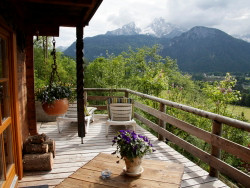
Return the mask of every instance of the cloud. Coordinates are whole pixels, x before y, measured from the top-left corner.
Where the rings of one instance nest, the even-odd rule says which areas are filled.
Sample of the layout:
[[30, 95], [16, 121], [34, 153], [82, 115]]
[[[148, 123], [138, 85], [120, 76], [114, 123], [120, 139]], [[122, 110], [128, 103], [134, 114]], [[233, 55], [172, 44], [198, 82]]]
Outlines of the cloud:
[[108, 17], [107, 20], [109, 22], [113, 25], [118, 26], [116, 27], [120, 27], [125, 24], [123, 23], [128, 23], [134, 21], [134, 17], [132, 11], [126, 11], [126, 9], [122, 8], [122, 10], [121, 8], [117, 14], [113, 14]]
[[220, 9], [223, 9], [231, 2], [233, 1], [231, 0], [224, 1], [220, 0], [216, 0], [204, 1], [199, 1], [197, 0], [193, 3], [196, 4], [197, 7], [205, 11], [205, 10], [218, 9], [216, 10]]
[[60, 27], [59, 37], [55, 37], [56, 43], [56, 47], [63, 46], [68, 46], [72, 44], [76, 39], [76, 28], [62, 27], [64, 28]]
[[[222, 30], [230, 34], [250, 34], [250, 0], [190, 0], [186, 1], [180, 0], [154, 0], [150, 1], [140, 0], [125, 0], [121, 1], [113, 0], [104, 0], [88, 25], [84, 30], [84, 36], [87, 37], [94, 36], [100, 34], [104, 34], [108, 31], [116, 29], [124, 25], [134, 21], [138, 27], [144, 27], [152, 22], [156, 18], [162, 17], [171, 23], [185, 27], [190, 28], [198, 25], [217, 28]], [[61, 29], [60, 37], [64, 40], [58, 39], [62, 45], [69, 45], [75, 41], [75, 29]]]
[[249, 16], [250, 8], [250, 1], [246, 0], [236, 0], [238, 1], [230, 0], [225, 1], [217, 0], [208, 0], [204, 1], [196, 0], [183, 1], [179, 0], [172, 1], [172, 0], [167, 1], [168, 6], [167, 13], [166, 17], [170, 20], [168, 21], [190, 28], [199, 25], [210, 27], [215, 27], [219, 29], [222, 29], [227, 32], [232, 34], [241, 33], [239, 28], [242, 27], [250, 33], [250, 20]]

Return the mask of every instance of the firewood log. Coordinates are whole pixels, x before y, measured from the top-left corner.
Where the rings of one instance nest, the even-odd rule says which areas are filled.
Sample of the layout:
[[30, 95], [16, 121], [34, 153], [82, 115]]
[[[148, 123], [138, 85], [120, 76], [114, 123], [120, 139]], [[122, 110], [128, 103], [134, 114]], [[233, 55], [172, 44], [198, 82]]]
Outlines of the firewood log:
[[41, 144], [26, 144], [25, 147], [25, 153], [30, 154], [34, 154], [38, 153], [36, 154], [43, 153], [47, 153], [49, 152], [49, 148], [48, 144], [44, 144], [45, 143]]
[[27, 143], [36, 144], [40, 144], [44, 142], [48, 139], [48, 136], [46, 134], [42, 133], [43, 134], [37, 135], [29, 136], [26, 142]]
[[51, 152], [47, 153], [41, 154], [25, 154], [23, 158], [23, 167], [24, 171], [47, 171], [52, 170], [53, 164], [53, 156]]
[[48, 152], [52, 152], [53, 156], [54, 159], [55, 155], [55, 151], [56, 153], [55, 148], [55, 141], [51, 139], [49, 139], [45, 141], [44, 144], [48, 144], [48, 148], [49, 146], [48, 151]]

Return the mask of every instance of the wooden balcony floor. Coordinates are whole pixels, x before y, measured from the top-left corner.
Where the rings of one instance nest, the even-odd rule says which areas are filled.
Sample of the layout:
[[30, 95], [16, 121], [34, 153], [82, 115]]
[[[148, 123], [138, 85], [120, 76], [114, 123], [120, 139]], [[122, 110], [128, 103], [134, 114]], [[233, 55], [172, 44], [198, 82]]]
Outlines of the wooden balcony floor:
[[[110, 126], [109, 131], [109, 137], [105, 138], [105, 124], [107, 119], [107, 115], [95, 115], [95, 121], [90, 124], [89, 132], [84, 139], [84, 144], [81, 144], [81, 140], [78, 136], [77, 131], [77, 123], [61, 123], [62, 134], [59, 134], [57, 130], [56, 122], [42, 123], [38, 123], [39, 129], [39, 133], [44, 133], [56, 141], [56, 156], [54, 159], [54, 163], [53, 170], [48, 172], [40, 171], [42, 172], [25, 172], [23, 179], [19, 182], [18, 187], [23, 187], [43, 185], [48, 185], [52, 187], [58, 184], [95, 156], [100, 152], [111, 153], [115, 150], [115, 146], [112, 147], [112, 139], [119, 129], [124, 129], [124, 126]], [[137, 133], [145, 135], [151, 140], [156, 150], [154, 153], [145, 157], [150, 159], [157, 160], [170, 161], [184, 164], [185, 166], [184, 174], [182, 180], [181, 187], [227, 187], [225, 184], [216, 178], [209, 176], [207, 172], [183, 156], [163, 142], [158, 141], [156, 137], [149, 132], [137, 125], [136, 130]]]

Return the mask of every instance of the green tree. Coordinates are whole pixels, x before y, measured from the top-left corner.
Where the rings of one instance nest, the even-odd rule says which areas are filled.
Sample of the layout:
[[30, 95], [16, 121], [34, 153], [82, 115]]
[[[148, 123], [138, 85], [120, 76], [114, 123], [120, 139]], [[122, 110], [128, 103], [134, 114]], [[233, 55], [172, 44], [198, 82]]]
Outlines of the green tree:
[[96, 59], [87, 66], [86, 71], [85, 78], [86, 82], [86, 87], [108, 88], [120, 88], [124, 86], [125, 67], [125, 63], [123, 57], [121, 56], [111, 56], [111, 55], [107, 58], [101, 57]]
[[[53, 59], [51, 55], [50, 54], [52, 50], [51, 47], [51, 38], [48, 38], [48, 46], [47, 53], [46, 52], [45, 37], [39, 37], [39, 40], [35, 41], [34, 46], [34, 62], [35, 72], [34, 70], [35, 78], [35, 92], [39, 89], [44, 87], [49, 84], [49, 80], [51, 73], [52, 69]], [[68, 57], [64, 56], [62, 52], [56, 52], [56, 58], [57, 68], [58, 74], [62, 83], [66, 85], [72, 85], [72, 87], [76, 87], [76, 64], [74, 60]], [[45, 55], [48, 54], [48, 57]]]
[[[191, 81], [191, 75], [181, 73], [178, 68], [176, 61], [168, 57], [163, 58], [157, 53], [161, 50], [159, 46], [155, 46], [151, 48], [145, 47], [134, 50], [130, 49], [128, 52], [124, 52], [118, 56], [108, 55], [108, 58], [100, 57], [95, 60], [88, 65], [86, 71], [86, 87], [109, 88], [129, 88], [147, 94], [152, 95], [197, 108], [233, 117], [236, 117], [231, 114], [227, 113], [227, 105], [232, 102], [240, 99], [240, 93], [233, 89], [237, 81], [229, 74], [226, 74], [225, 79], [219, 82], [209, 83]], [[202, 129], [211, 132], [212, 127], [211, 120], [189, 113], [183, 111], [175, 108], [167, 107], [167, 114], [189, 123]], [[207, 152], [210, 152], [211, 146], [204, 141], [181, 130], [167, 123], [167, 130]], [[227, 126], [223, 126], [223, 137], [243, 145], [249, 144], [247, 133], [238, 129]], [[241, 161], [235, 157], [222, 151], [222, 159], [235, 167], [240, 167]], [[208, 165], [204, 163], [170, 142], [167, 143], [192, 160], [198, 163], [203, 167], [208, 169]], [[159, 104], [146, 99], [137, 98], [136, 100], [154, 108], [159, 109]], [[156, 123], [159, 121], [153, 116], [136, 109], [139, 114]]]
[[236, 90], [233, 90], [233, 88], [236, 84], [237, 80], [233, 78], [230, 74], [231, 73], [227, 73], [224, 80], [223, 80], [219, 82], [214, 82], [212, 85], [207, 83], [206, 84], [203, 90], [207, 95], [209, 99], [213, 102], [215, 107], [213, 111], [215, 113], [219, 114], [226, 115], [226, 110], [229, 104], [235, 101], [237, 101], [241, 99], [240, 94], [240, 92]]
[[168, 77], [166, 73], [164, 62], [165, 59], [161, 57], [158, 53], [160, 49], [158, 45], [156, 45], [151, 48], [147, 47], [139, 48], [134, 51], [131, 49], [127, 52], [122, 53], [123, 56], [126, 62], [126, 75], [125, 80], [126, 78], [127, 87], [148, 94], [159, 96], [162, 91], [168, 89]]

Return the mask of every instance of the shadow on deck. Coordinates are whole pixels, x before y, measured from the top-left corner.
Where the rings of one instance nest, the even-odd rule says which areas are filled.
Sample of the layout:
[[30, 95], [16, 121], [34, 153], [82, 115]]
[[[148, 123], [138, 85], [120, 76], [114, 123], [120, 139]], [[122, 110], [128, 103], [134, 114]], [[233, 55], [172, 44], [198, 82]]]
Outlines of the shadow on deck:
[[[85, 144], [81, 144], [81, 140], [78, 136], [76, 123], [62, 123], [61, 126], [62, 131], [59, 135], [56, 125], [56, 122], [42, 123], [38, 123], [39, 129], [39, 133], [44, 133], [56, 141], [56, 156], [54, 159], [54, 163], [53, 170], [48, 172], [43, 171], [39, 172], [25, 172], [23, 179], [19, 182], [18, 187], [23, 187], [45, 185], [52, 187], [60, 183], [64, 179], [73, 173], [79, 168], [94, 157], [100, 152], [111, 154], [116, 148], [114, 145], [112, 148], [112, 140], [118, 130], [126, 128], [123, 126], [110, 126], [109, 131], [109, 137], [105, 137], [105, 124], [107, 119], [107, 115], [95, 115], [95, 121], [90, 124], [89, 131], [85, 138], [83, 140]], [[163, 142], [159, 141], [154, 135], [137, 125], [136, 132], [147, 136], [151, 141], [156, 150], [157, 151], [147, 156], [144, 158], [150, 159], [175, 162], [184, 164], [185, 166], [184, 174], [182, 180], [181, 187], [227, 187], [226, 185], [216, 178], [208, 176], [208, 173], [170, 147]]]

